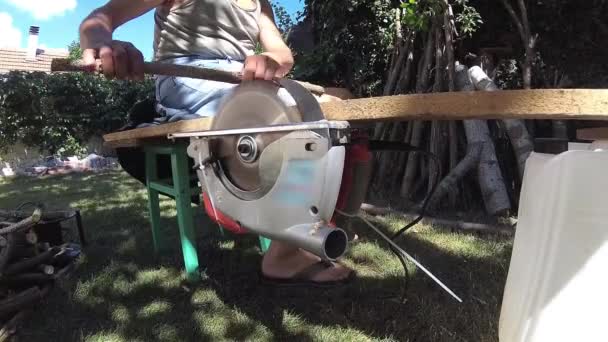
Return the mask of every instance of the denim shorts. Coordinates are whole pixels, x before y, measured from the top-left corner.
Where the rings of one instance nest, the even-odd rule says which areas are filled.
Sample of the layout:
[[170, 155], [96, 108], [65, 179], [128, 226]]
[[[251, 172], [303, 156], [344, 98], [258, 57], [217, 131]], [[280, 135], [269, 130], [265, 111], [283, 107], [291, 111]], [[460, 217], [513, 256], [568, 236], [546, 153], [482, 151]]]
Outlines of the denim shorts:
[[[172, 122], [214, 116], [218, 111], [221, 105], [234, 91], [236, 84], [227, 83], [207, 80], [168, 76], [156, 76], [156, 110], [162, 116], [155, 123]], [[198, 56], [186, 56], [164, 61], [168, 63], [237, 72], [242, 71], [243, 62], [227, 59], [206, 58]], [[295, 106], [295, 102], [285, 89], [278, 89], [278, 96], [289, 106]]]

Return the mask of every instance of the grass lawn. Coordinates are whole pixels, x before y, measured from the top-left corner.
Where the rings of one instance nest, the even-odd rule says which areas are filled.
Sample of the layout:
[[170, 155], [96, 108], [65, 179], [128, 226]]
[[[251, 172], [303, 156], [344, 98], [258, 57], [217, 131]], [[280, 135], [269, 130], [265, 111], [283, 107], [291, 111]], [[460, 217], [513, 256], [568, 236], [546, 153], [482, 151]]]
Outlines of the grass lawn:
[[[257, 284], [257, 273], [261, 255], [254, 237], [241, 238], [221, 237], [217, 227], [207, 222], [199, 209], [196, 218], [199, 258], [205, 269], [205, 277], [200, 284], [189, 286], [184, 283], [174, 207], [168, 199], [161, 201], [164, 229], [172, 249], [160, 258], [154, 256], [148, 220], [146, 193], [142, 186], [121, 171], [107, 173], [0, 180], [0, 208], [10, 209], [25, 201], [43, 201], [51, 208], [77, 207], [81, 209], [86, 233], [90, 243], [74, 278], [54, 290], [44, 305], [38, 308], [19, 331], [20, 341], [196, 341], [219, 340], [360, 341], [497, 341], [498, 318], [511, 250], [511, 239], [448, 233], [420, 226], [406, 235], [399, 243], [463, 298], [464, 304], [456, 302], [421, 272], [410, 266], [411, 276], [405, 304], [398, 301], [402, 285], [403, 271], [399, 262], [368, 227], [357, 225], [361, 241], [352, 246], [345, 262], [357, 268], [359, 280], [343, 288], [327, 290], [270, 288]], [[374, 220], [387, 230], [396, 230], [403, 222], [391, 217]]]

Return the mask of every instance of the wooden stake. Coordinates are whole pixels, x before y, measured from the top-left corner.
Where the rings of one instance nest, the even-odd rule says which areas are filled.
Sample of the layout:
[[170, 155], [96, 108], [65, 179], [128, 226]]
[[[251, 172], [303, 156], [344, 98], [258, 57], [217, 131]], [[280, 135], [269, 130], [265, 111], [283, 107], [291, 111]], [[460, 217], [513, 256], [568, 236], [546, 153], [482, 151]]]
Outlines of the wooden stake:
[[[237, 84], [242, 81], [242, 74], [239, 72], [234, 72], [183, 65], [177, 65], [168, 63], [154, 62], [144, 62], [144, 74], [170, 76], [200, 79]], [[51, 72], [81, 72], [104, 73], [99, 59], [94, 66], [87, 65], [81, 60], [72, 61], [68, 59], [60, 59], [52, 59], [51, 68]], [[305, 82], [297, 81], [305, 88], [311, 92], [317, 94], [325, 94], [324, 87]]]

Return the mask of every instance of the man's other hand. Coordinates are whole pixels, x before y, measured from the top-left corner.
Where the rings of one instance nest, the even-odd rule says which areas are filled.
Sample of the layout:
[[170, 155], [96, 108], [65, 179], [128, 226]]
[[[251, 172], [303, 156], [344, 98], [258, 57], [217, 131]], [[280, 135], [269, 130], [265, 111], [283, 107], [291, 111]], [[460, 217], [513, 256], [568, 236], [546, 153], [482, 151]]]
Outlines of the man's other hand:
[[83, 50], [83, 60], [86, 65], [95, 66], [96, 59], [100, 59], [103, 73], [108, 79], [131, 80], [144, 80], [144, 60], [143, 55], [132, 43], [114, 40], [107, 44], [103, 44], [98, 48], [91, 48]]

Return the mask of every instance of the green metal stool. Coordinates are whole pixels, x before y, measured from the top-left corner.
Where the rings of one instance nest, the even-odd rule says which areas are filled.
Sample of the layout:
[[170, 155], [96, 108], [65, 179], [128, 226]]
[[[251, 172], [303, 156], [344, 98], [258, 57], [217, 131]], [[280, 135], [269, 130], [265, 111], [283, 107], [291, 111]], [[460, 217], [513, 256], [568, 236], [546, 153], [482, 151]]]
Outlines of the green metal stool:
[[[191, 176], [188, 163], [189, 157], [186, 151], [188, 145], [181, 143], [173, 143], [164, 145], [148, 145], [144, 147], [146, 164], [146, 179], [154, 249], [157, 254], [166, 249], [160, 228], [160, 214], [159, 195], [162, 194], [173, 198], [176, 202], [177, 216], [185, 268], [189, 281], [196, 281], [200, 280], [198, 255], [196, 248], [196, 240], [193, 219], [194, 212], [191, 204], [192, 196], [200, 196], [200, 188], [191, 185]], [[170, 179], [162, 180], [158, 178], [157, 169], [157, 159], [159, 155], [170, 155], [172, 175]], [[272, 240], [259, 236], [261, 251], [266, 252]]]

